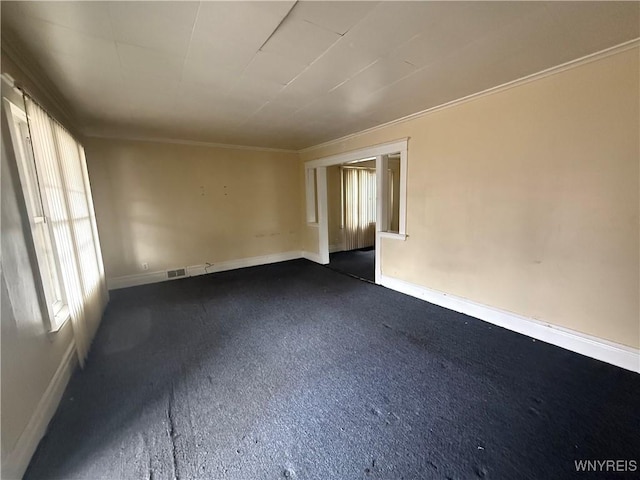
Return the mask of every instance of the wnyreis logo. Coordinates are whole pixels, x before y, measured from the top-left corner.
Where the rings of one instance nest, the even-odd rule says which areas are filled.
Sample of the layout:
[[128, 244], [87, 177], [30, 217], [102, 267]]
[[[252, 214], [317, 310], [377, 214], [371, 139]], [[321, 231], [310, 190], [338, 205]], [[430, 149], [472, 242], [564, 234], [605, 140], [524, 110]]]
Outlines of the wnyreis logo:
[[576, 471], [581, 472], [636, 472], [638, 469], [637, 460], [618, 460], [608, 459], [606, 460], [575, 460], [574, 462]]

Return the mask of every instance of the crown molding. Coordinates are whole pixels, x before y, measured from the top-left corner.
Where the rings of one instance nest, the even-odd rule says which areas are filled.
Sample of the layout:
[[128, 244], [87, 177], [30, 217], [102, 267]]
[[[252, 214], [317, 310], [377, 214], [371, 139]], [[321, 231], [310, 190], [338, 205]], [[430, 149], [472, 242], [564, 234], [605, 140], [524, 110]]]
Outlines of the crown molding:
[[68, 103], [48, 76], [38, 64], [31, 60], [31, 56], [25, 53], [24, 49], [9, 35], [3, 34], [1, 39], [2, 43], [1, 47], [3, 54], [7, 55], [16, 66], [45, 98], [40, 98], [26, 86], [22, 85], [19, 79], [15, 80], [15, 86], [19, 88], [34, 98], [35, 100], [50, 104], [64, 117], [64, 121], [77, 132], [81, 132], [75, 116], [72, 111]]
[[291, 149], [229, 144], [181, 139], [163, 138], [143, 136], [124, 136], [93, 132], [80, 128], [67, 102], [39, 66], [31, 61], [20, 46], [8, 35], [2, 34], [2, 50], [15, 64], [56, 109], [62, 114], [73, 129], [86, 137], [172, 144], [255, 151], [289, 153], [306, 153], [336, 144], [395, 125], [414, 120], [433, 113], [490, 95], [498, 93], [572, 69], [640, 46], [640, 38], [636, 38], [623, 43], [564, 63], [463, 97], [356, 132], [318, 144], [300, 149]]
[[258, 151], [278, 153], [298, 153], [298, 150], [288, 149], [283, 149], [255, 146], [239, 145], [200, 141], [181, 139], [162, 138], [143, 136], [125, 136], [113, 134], [90, 132], [84, 134], [84, 138], [94, 138], [118, 140], [143, 142], [152, 143], [158, 143], [184, 145], [217, 148], [240, 150]]
[[569, 70], [640, 46], [640, 37], [564, 63], [505, 83], [500, 85], [447, 102], [382, 124], [315, 145], [298, 150], [298, 153], [305, 153], [333, 145], [395, 125], [415, 119], [486, 96], [501, 92]]

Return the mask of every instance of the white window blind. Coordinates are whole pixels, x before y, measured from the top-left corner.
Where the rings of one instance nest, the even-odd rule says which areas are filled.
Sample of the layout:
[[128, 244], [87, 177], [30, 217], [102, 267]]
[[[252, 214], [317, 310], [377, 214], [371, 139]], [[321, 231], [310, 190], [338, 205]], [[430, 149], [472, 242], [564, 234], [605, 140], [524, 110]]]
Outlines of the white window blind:
[[344, 229], [346, 250], [349, 250], [374, 246], [375, 242], [376, 218], [376, 170], [358, 167], [342, 167], [344, 195], [344, 214], [345, 222]]
[[50, 223], [52, 242], [58, 263], [74, 333], [76, 347], [81, 365], [84, 361], [108, 299], [104, 271], [83, 147], [72, 135], [27, 96], [25, 102], [38, 180], [46, 221]]

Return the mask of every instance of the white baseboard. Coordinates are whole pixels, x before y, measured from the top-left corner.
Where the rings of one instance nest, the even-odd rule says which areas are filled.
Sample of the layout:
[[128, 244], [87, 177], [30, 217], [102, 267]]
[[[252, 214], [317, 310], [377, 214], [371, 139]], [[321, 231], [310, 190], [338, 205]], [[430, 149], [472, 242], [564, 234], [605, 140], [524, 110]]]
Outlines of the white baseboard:
[[516, 332], [625, 369], [640, 373], [640, 350], [596, 337], [522, 316], [478, 303], [394, 278], [382, 275], [380, 284], [388, 288], [479, 319]]
[[[108, 290], [111, 290], [154, 283], [178, 279], [176, 278], [168, 278], [166, 270], [148, 273], [128, 275], [118, 277], [108, 278], [107, 281]], [[183, 276], [178, 278], [184, 278]]]
[[194, 265], [185, 267], [181, 265], [170, 270], [185, 268], [186, 275], [172, 278], [168, 278], [166, 270], [146, 273], [129, 275], [111, 278], [107, 280], [109, 290], [117, 289], [179, 279], [194, 276], [248, 267], [263, 265], [296, 259], [302, 256], [300, 250], [246, 258], [207, 264]]
[[302, 258], [321, 264], [323, 263], [319, 254], [315, 252], [302, 251], [301, 254]]
[[61, 362], [51, 380], [28, 423], [13, 449], [8, 455], [2, 467], [2, 478], [6, 480], [13, 479], [21, 479], [24, 474], [33, 455], [40, 441], [46, 432], [48, 426], [59, 404], [65, 389], [77, 365], [78, 361], [75, 349], [75, 342], [72, 340], [63, 357]]
[[187, 267], [187, 276], [194, 276], [243, 268], [271, 264], [301, 258], [301, 251], [286, 252], [247, 258], [221, 262], [210, 265], [199, 265]]

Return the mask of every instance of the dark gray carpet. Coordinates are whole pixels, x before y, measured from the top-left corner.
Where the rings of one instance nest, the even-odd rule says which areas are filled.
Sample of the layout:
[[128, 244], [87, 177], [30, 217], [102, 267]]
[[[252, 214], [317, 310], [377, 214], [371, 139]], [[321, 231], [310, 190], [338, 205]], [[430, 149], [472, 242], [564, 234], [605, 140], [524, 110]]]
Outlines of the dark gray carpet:
[[331, 269], [357, 277], [371, 282], [375, 282], [375, 249], [366, 249], [354, 250], [342, 252], [338, 252], [330, 254], [330, 262], [327, 266]]
[[[33, 459], [25, 478], [124, 479], [432, 479], [527, 479], [604, 478], [604, 475], [575, 474], [574, 459], [637, 459], [640, 451], [640, 376], [338, 273], [302, 259], [284, 263], [210, 275], [112, 292], [111, 302], [92, 349], [86, 369], [75, 373], [47, 433]], [[605, 478], [625, 478], [610, 473]]]

